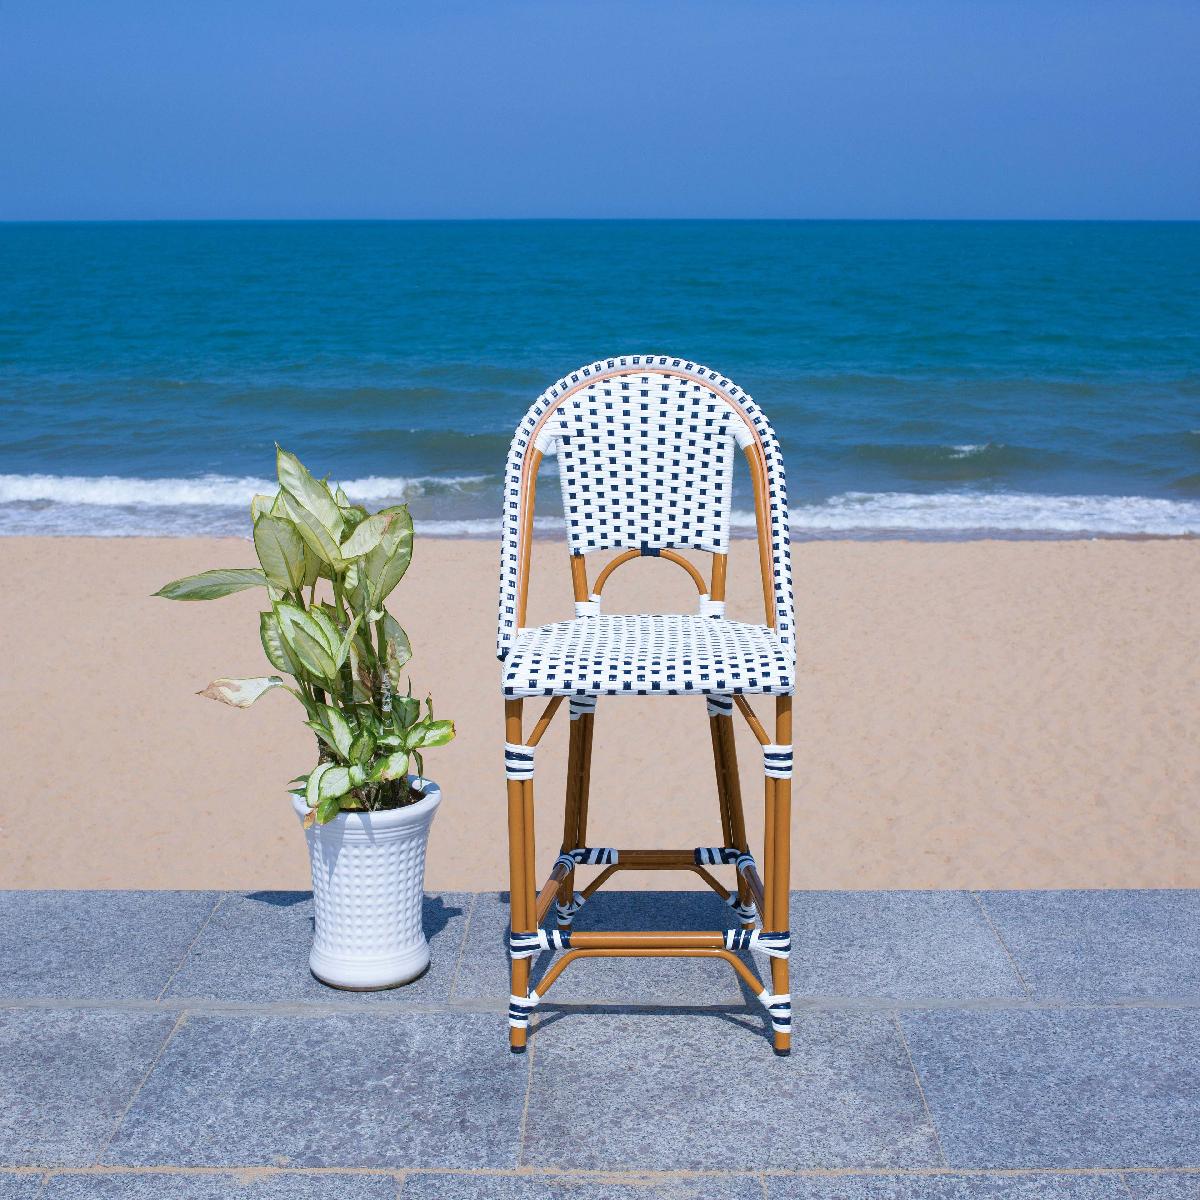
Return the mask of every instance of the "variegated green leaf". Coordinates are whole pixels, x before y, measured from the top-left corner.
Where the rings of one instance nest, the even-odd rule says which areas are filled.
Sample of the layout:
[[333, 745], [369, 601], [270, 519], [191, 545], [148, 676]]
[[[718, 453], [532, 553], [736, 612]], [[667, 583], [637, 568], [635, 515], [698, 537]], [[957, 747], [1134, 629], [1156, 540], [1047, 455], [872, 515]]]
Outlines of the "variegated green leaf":
[[412, 555], [413, 533], [412, 519], [406, 506], [401, 505], [385, 510], [380, 514], [392, 517], [378, 545], [362, 558], [358, 588], [363, 608], [368, 611], [380, 609], [386, 598], [399, 582], [409, 567]]
[[283, 640], [280, 632], [278, 618], [273, 610], [260, 614], [260, 638], [265, 653], [271, 664], [278, 669], [294, 676], [301, 674], [302, 667]]
[[386, 664], [386, 669], [393, 693], [399, 689], [402, 670], [411, 658], [411, 645], [407, 634], [391, 615], [385, 612], [382, 618]]
[[258, 557], [269, 584], [284, 591], [299, 591], [304, 584], [306, 572], [305, 565], [305, 544], [294, 523], [286, 518], [267, 514], [258, 518], [253, 525], [253, 540]]
[[407, 749], [414, 750], [445, 745], [456, 736], [453, 722], [446, 720], [429, 720], [413, 726], [405, 740]]
[[369, 517], [358, 524], [348, 538], [343, 541], [341, 548], [342, 556], [348, 560], [367, 554], [378, 546], [395, 518], [393, 514], [384, 512]]
[[277, 447], [277, 474], [281, 488], [307, 512], [312, 515], [336, 542], [340, 542], [344, 524], [342, 513], [334, 496], [327, 484], [314, 478], [295, 455]]
[[250, 507], [252, 523], [257, 520], [260, 516], [269, 515], [276, 511], [276, 507], [279, 502], [279, 492], [269, 495], [257, 494], [252, 498]]
[[284, 506], [288, 517], [292, 520], [308, 548], [332, 571], [339, 573], [345, 569], [345, 563], [341, 556], [338, 538], [327, 529], [321, 520], [304, 507], [297, 499], [288, 492], [284, 492]]
[[407, 774], [409, 757], [406, 751], [401, 750], [391, 754], [377, 761], [371, 771], [370, 777], [373, 782], [383, 782], [401, 778]]
[[323, 627], [310, 614], [290, 605], [281, 603], [275, 605], [274, 611], [278, 619], [280, 634], [287, 649], [303, 666], [306, 672], [329, 687], [337, 680], [338, 670], [327, 644]]
[[231, 568], [212, 570], [179, 579], [165, 585], [156, 592], [154, 596], [178, 600], [195, 601], [219, 598], [253, 587], [266, 585], [267, 580], [262, 570], [255, 568]]

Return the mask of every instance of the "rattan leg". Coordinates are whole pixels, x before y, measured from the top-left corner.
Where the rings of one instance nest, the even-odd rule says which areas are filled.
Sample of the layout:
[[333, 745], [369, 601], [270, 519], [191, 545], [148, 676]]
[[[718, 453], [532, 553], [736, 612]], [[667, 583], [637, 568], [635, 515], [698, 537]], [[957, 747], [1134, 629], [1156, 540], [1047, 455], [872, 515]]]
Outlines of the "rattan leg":
[[[716, 718], [721, 747], [731, 832], [731, 844], [741, 851], [749, 852], [737, 759], [733, 718], [729, 716]], [[744, 905], [751, 904], [753, 897], [751, 888], [746, 876], [739, 872], [737, 882], [739, 902]], [[743, 928], [753, 928], [754, 921], [743, 922]]]
[[[742, 851], [748, 851], [733, 730], [732, 717], [710, 715], [709, 719], [723, 827], [724, 845], [733, 846]], [[749, 883], [742, 873], [738, 872], [736, 884], [738, 903], [746, 906], [753, 901]], [[753, 928], [754, 921], [742, 921], [743, 929]]]
[[[510, 777], [507, 781], [510, 876], [510, 925], [514, 933], [531, 931], [531, 918], [527, 900], [527, 843], [525, 825], [525, 783]], [[522, 702], [518, 700], [505, 701], [506, 741], [518, 745], [522, 740]], [[511, 963], [511, 994], [516, 997], [528, 996], [530, 964], [529, 958], [512, 958]], [[526, 1048], [527, 1029], [509, 1026], [510, 1048], [514, 1053], [522, 1053]]]
[[[768, 802], [767, 820], [773, 832], [769, 874], [766, 886], [773, 912], [769, 927], [776, 930], [789, 928], [791, 799], [791, 777], [767, 780]], [[775, 740], [778, 745], [792, 745], [792, 718], [791, 697], [777, 697]], [[789, 958], [771, 958], [772, 991], [777, 995], [790, 995], [789, 972]], [[777, 1055], [788, 1055], [791, 1048], [791, 1033], [774, 1032], [774, 1048]]]
[[[583, 717], [579, 716], [570, 721], [562, 853], [566, 854], [581, 845], [579, 825], [581, 790], [581, 772], [583, 729], [582, 725]], [[575, 886], [575, 873], [572, 869], [561, 882], [558, 889], [558, 900], [560, 905], [558, 925], [560, 929], [570, 928], [570, 917], [564, 918], [561, 914], [569, 909], [573, 902]]]
[[580, 790], [578, 806], [578, 817], [577, 836], [579, 845], [586, 845], [592, 750], [596, 712], [583, 713], [577, 721], [581, 728], [580, 737]]

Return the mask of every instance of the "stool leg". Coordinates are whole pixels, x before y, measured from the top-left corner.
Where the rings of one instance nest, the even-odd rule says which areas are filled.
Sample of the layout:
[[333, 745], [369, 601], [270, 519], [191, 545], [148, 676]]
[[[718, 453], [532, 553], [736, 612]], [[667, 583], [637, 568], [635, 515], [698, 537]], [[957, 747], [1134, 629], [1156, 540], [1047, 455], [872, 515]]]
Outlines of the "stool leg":
[[580, 787], [578, 806], [577, 845], [587, 845], [587, 825], [590, 788], [590, 776], [594, 728], [596, 711], [581, 714], [578, 722], [581, 727], [580, 736], [580, 765], [579, 769]]
[[[789, 928], [791, 799], [791, 777], [766, 780], [767, 809], [766, 816], [770, 847], [765, 888], [771, 913], [767, 920], [768, 929], [776, 931]], [[792, 714], [791, 697], [777, 697], [775, 740], [777, 744], [790, 746], [792, 739]], [[772, 990], [775, 995], [790, 994], [789, 959], [772, 957], [771, 962]], [[774, 1048], [777, 1055], [789, 1055], [791, 1048], [791, 1033], [774, 1032]]]
[[[509, 778], [507, 782], [510, 874], [510, 925], [514, 933], [531, 931], [532, 914], [536, 913], [536, 908], [529, 908], [527, 859], [528, 855], [525, 791], [527, 783]], [[531, 959], [514, 957], [511, 961], [511, 994], [516, 997], [528, 997]], [[505, 700], [506, 741], [513, 744], [522, 743], [522, 700]], [[514, 1054], [525, 1052], [528, 1029], [509, 1026], [510, 1048]]]
[[[718, 793], [721, 800], [723, 820], [727, 823], [726, 844], [745, 852], [749, 851], [741, 793], [732, 716], [710, 716], [718, 782]], [[740, 871], [737, 877], [737, 890], [739, 902], [744, 905], [751, 902], [750, 886]], [[754, 921], [742, 922], [744, 930], [753, 928]]]
[[[563, 839], [561, 852], [565, 854], [582, 845], [579, 822], [582, 787], [582, 767], [583, 715], [579, 715], [570, 721]], [[575, 886], [575, 873], [572, 869], [561, 882], [558, 889], [558, 900], [561, 905], [568, 906], [573, 902]], [[571, 921], [560, 918], [558, 924], [560, 929], [570, 928]]]

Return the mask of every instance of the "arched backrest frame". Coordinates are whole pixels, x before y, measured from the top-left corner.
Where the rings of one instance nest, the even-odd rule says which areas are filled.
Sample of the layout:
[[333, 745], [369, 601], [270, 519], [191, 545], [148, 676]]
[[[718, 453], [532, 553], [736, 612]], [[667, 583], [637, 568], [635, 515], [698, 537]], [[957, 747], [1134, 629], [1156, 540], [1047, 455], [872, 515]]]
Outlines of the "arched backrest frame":
[[[497, 650], [503, 660], [518, 629], [524, 624], [532, 542], [532, 522], [538, 471], [542, 460], [548, 421], [570, 397], [602, 380], [636, 376], [668, 376], [691, 381], [723, 400], [735, 416], [733, 434], [747, 457], [753, 490], [766, 622], [773, 627], [786, 646], [794, 647], [794, 604], [785, 475], [777, 438], [765, 415], [749, 395], [715, 370], [683, 359], [660, 355], [632, 355], [600, 360], [565, 376], [538, 397], [516, 430], [508, 456], [505, 476]], [[720, 547], [713, 555], [712, 598], [723, 600], [726, 558]], [[571, 554], [576, 601], [587, 600], [586, 572], [582, 554]]]

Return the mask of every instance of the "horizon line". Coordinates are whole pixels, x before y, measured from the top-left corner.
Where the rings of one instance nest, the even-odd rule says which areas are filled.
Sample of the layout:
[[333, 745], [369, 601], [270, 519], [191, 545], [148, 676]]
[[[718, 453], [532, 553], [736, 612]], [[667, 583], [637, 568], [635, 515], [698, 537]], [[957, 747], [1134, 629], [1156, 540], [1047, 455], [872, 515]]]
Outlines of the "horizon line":
[[1187, 217], [950, 217], [926, 216], [918, 217], [678, 216], [622, 216], [616, 217], [582, 216], [379, 217], [348, 217], [338, 216], [298, 217], [200, 216], [172, 217], [0, 217], [0, 225], [84, 225], [181, 224], [374, 224], [593, 223], [850, 223], [963, 224], [974, 223], [1009, 224], [1197, 224], [1200, 220], [1199, 215]]

